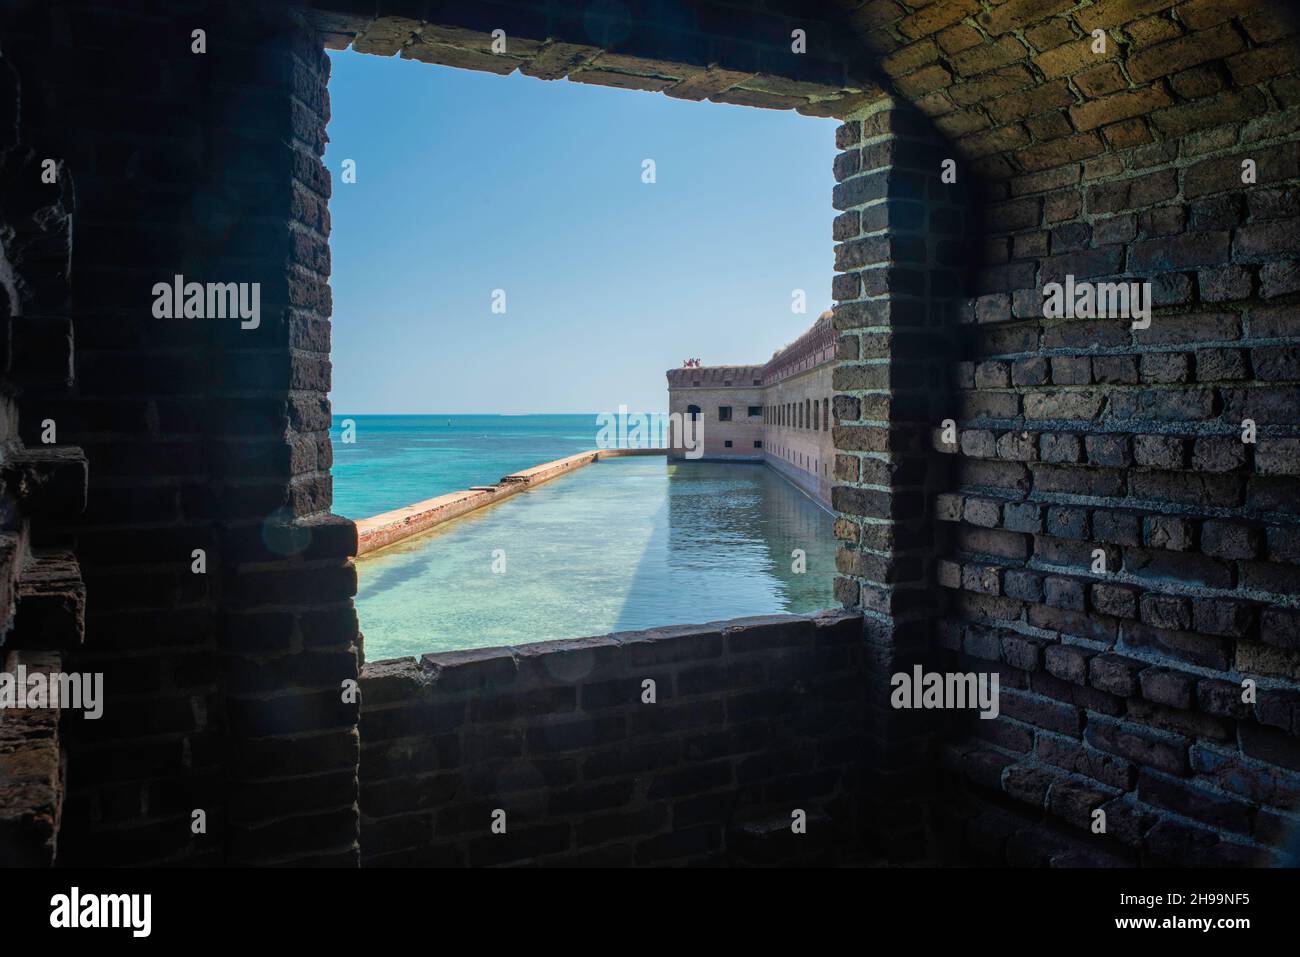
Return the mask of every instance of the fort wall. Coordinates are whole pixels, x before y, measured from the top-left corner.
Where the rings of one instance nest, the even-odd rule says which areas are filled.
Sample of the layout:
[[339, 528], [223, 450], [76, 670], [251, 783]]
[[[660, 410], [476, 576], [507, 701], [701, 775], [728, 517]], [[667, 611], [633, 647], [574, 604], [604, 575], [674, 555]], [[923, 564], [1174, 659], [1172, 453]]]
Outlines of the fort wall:
[[[369, 663], [362, 671], [361, 766], [362, 861], [370, 865], [485, 865], [529, 861], [545, 864], [605, 865], [846, 863], [857, 852], [857, 771], [863, 735], [863, 652], [860, 616], [841, 612], [812, 617], [773, 616]], [[796, 811], [806, 816], [807, 832], [796, 836], [791, 828]], [[496, 812], [504, 814], [504, 835], [490, 829]]]
[[762, 368], [757, 366], [719, 366], [670, 370], [669, 375], [669, 415], [680, 415], [682, 423], [695, 416], [696, 440], [703, 445], [698, 456], [676, 439], [675, 427], [670, 428], [669, 453], [673, 459], [696, 459], [762, 461], [764, 433], [761, 414], [763, 401]]
[[833, 483], [834, 443], [831, 429], [833, 385], [833, 363], [827, 362], [775, 382], [765, 389], [767, 423], [764, 430], [764, 460], [829, 508]]
[[[668, 370], [669, 411], [687, 414], [693, 407], [701, 410], [705, 458], [760, 461], [773, 467], [829, 508], [833, 481], [834, 446], [831, 431], [835, 337], [828, 312], [795, 341], [777, 352], [764, 366], [714, 366]], [[679, 458], [686, 457], [680, 450], [670, 453]]]

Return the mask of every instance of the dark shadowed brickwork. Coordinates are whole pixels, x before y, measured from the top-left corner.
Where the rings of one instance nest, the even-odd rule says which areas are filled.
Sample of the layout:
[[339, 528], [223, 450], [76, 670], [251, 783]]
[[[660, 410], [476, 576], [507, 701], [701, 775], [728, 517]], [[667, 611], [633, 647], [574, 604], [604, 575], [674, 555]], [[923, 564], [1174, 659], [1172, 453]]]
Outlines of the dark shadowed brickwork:
[[[363, 864], [487, 865], [521, 861], [618, 866], [680, 863], [831, 864], [855, 861], [864, 692], [860, 616], [840, 613], [814, 618], [781, 616], [449, 654], [369, 664], [363, 678], [361, 794]], [[805, 811], [808, 834], [795, 836], [791, 829], [793, 811]], [[494, 810], [505, 811], [505, 835], [488, 831]]]
[[[65, 395], [73, 381], [72, 341], [67, 287], [74, 188], [65, 162], [45, 164], [19, 126], [25, 98], [18, 72], [10, 62], [0, 59], [0, 337], [0, 620], [8, 631], [0, 643], [0, 670], [14, 674], [19, 667], [42, 674], [61, 670], [66, 655], [83, 640], [85, 592], [76, 556], [45, 539], [53, 523], [85, 508], [87, 479], [85, 455], [76, 446], [24, 441], [24, 435], [48, 432], [42, 404]], [[58, 708], [32, 710], [0, 709], [0, 859], [28, 866], [48, 865], [56, 859], [65, 788]], [[40, 184], [43, 173], [51, 182]]]
[[947, 407], [948, 371], [956, 354], [951, 334], [950, 303], [963, 291], [972, 256], [969, 237], [975, 230], [968, 186], [959, 178], [945, 183], [941, 166], [950, 153], [925, 117], [905, 105], [885, 99], [853, 114], [836, 136], [843, 151], [836, 162], [835, 221], [834, 321], [838, 336], [834, 408], [836, 534], [841, 540], [835, 593], [848, 607], [862, 607], [871, 666], [868, 694], [869, 746], [865, 776], [873, 809], [866, 825], [875, 842], [897, 857], [920, 856], [927, 848], [929, 823], [922, 798], [931, 794], [935, 723], [914, 712], [904, 714], [890, 707], [890, 681], [893, 674], [931, 665], [935, 528], [927, 503], [947, 485], [947, 463], [930, 454], [930, 432]]
[[[21, 0], [0, 5], [0, 519], [0, 618], [5, 662], [105, 673], [105, 718], [29, 713], [0, 715], [0, 863], [451, 863], [859, 860], [860, 845], [898, 860], [998, 861], [1020, 865], [1274, 863], [1300, 822], [1300, 152], [1300, 56], [1295, 15], [1263, 0], [978, 0], [625, 4], [293, 2]], [[329, 173], [321, 163], [329, 115], [327, 47], [843, 119], [834, 174], [835, 469], [841, 618], [706, 626], [362, 667], [353, 595], [356, 528], [331, 514]], [[914, 667], [999, 674], [999, 717], [891, 708], [891, 676]], [[180, 274], [190, 281], [260, 283], [261, 324], [153, 319], [151, 287]], [[1065, 278], [1151, 282], [1155, 308], [1147, 329], [1118, 318], [1044, 319], [1042, 288]], [[809, 812], [807, 842], [793, 845], [785, 823], [796, 806]], [[657, 680], [658, 704], [640, 703], [642, 679]], [[487, 830], [495, 808], [508, 812], [505, 836]]]
[[[9, 4], [0, 48], [23, 80], [20, 134], [35, 156], [59, 158], [59, 187], [28, 179], [26, 198], [75, 189], [76, 212], [63, 234], [64, 269], [59, 312], [34, 314], [50, 332], [41, 363], [27, 362], [24, 372], [53, 368], [61, 347], [67, 381], [57, 390], [49, 375], [36, 387], [21, 379], [19, 434], [24, 445], [67, 460], [83, 449], [90, 469], [75, 507], [63, 504], [32, 530], [33, 544], [72, 551], [85, 581], [86, 642], [64, 662], [69, 670], [103, 673], [106, 699], [100, 721], [64, 715], [67, 790], [57, 856], [64, 863], [86, 862], [356, 860], [356, 706], [340, 703], [339, 681], [356, 675], [352, 523], [327, 516], [329, 500], [327, 179], [319, 162], [326, 116], [324, 55], [312, 34], [282, 17], [245, 19], [219, 7], [202, 14], [219, 57], [191, 53], [192, 14], [161, 4]], [[153, 319], [151, 286], [178, 274], [195, 281], [260, 282], [262, 318], [257, 330], [221, 321]], [[41, 442], [44, 420], [57, 423], [57, 444]], [[207, 834], [190, 830], [195, 808], [207, 815]], [[193, 572], [194, 549], [205, 552], [206, 572]]]
[[[883, 31], [884, 69], [954, 143], [948, 152], [981, 178], [980, 270], [943, 327], [961, 351], [945, 382], [955, 393], [946, 413], [932, 416], [933, 448], [956, 467], [949, 490], [926, 499], [929, 513], [946, 531], [929, 579], [948, 594], [936, 636], [950, 670], [1000, 672], [1002, 716], [947, 728], [940, 746], [946, 851], [959, 857], [1033, 865], [1111, 863], [1275, 863], [1278, 849], [1297, 830], [1300, 793], [1300, 520], [1296, 476], [1300, 474], [1300, 220], [1300, 82], [1294, 19], [1276, 4], [1219, 2], [971, 3], [932, 4]], [[1149, 329], [1116, 318], [1044, 319], [1042, 288], [1070, 274], [1080, 281], [1151, 281], [1155, 308]], [[881, 337], [920, 323], [913, 286], [891, 280], [910, 260], [902, 239], [861, 271], [837, 278], [839, 325], [854, 324], [869, 277], [891, 278], [875, 287]], [[864, 137], [880, 125], [853, 120], [842, 129], [844, 192], [857, 201], [883, 147]], [[866, 591], [893, 574], [896, 594], [919, 569], [900, 569], [897, 552], [857, 576]], [[879, 518], [885, 506], [866, 503], [848, 511]], [[1106, 30], [1106, 51], [1094, 52], [1091, 30]], [[1092, 833], [1096, 809], [1106, 812], [1105, 835]], [[888, 459], [901, 474], [911, 454], [901, 451]], [[945, 440], [938, 420], [950, 416], [957, 427]], [[1255, 181], [1241, 181], [1246, 159], [1255, 161]], [[1257, 685], [1254, 701], [1241, 700], [1246, 679]], [[893, 318], [899, 302], [912, 308], [909, 319]], [[851, 339], [842, 355], [859, 358]]]

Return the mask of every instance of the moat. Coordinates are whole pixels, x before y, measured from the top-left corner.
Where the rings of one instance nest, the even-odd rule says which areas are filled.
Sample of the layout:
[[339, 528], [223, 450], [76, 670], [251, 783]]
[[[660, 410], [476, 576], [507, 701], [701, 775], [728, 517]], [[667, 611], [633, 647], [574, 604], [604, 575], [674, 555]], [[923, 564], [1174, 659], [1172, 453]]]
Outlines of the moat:
[[658, 456], [603, 461], [359, 560], [357, 603], [368, 661], [442, 651], [540, 641], [773, 613], [805, 613], [836, 606], [831, 592], [836, 548], [830, 513], [772, 469], [758, 464], [671, 462]]

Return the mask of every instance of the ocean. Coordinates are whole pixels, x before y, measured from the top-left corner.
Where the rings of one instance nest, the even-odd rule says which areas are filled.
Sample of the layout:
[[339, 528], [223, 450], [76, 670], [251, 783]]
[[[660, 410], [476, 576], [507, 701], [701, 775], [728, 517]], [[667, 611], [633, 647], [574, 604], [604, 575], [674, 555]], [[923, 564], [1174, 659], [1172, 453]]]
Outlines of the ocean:
[[[332, 429], [334, 513], [357, 520], [470, 486], [496, 483], [506, 474], [596, 447], [597, 415], [420, 415], [400, 416], [370, 415], [334, 416]], [[354, 441], [344, 442], [344, 422], [355, 422]]]

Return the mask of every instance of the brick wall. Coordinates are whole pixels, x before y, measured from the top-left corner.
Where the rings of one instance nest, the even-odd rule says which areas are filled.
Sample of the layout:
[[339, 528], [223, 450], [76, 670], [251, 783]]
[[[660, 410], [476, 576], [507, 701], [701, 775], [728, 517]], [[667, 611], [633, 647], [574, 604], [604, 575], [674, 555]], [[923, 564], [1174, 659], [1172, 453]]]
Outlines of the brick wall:
[[[1000, 672], [1003, 714], [997, 721], [943, 722], [943, 826], [952, 854], [1011, 863], [1272, 863], [1300, 823], [1300, 646], [1297, 642], [1300, 523], [1295, 494], [1300, 466], [1297, 265], [1298, 96], [1295, 24], [1272, 6], [1245, 3], [1137, 3], [1112, 0], [1065, 13], [1070, 4], [935, 5], [947, 23], [931, 38], [904, 19], [887, 31], [885, 68], [950, 137], [982, 202], [981, 269], [953, 312], [961, 353], [947, 383], [956, 397], [934, 420], [934, 450], [955, 468], [950, 489], [926, 501], [943, 531], [933, 579], [949, 596], [936, 628], [945, 670]], [[1133, 329], [1127, 319], [1044, 319], [1042, 287], [1069, 274], [1080, 280], [1151, 281], [1156, 308], [1149, 329]], [[864, 124], [845, 126], [841, 167], [853, 171]], [[853, 300], [857, 279], [840, 278], [836, 298]], [[1107, 30], [1107, 50], [1093, 52], [1088, 30]], [[948, 415], [959, 426], [950, 444], [937, 426]], [[1241, 182], [1244, 159], [1255, 160], [1257, 182]], [[1241, 440], [1245, 419], [1258, 427], [1254, 443]], [[1106, 812], [1105, 834], [1092, 831], [1097, 809]], [[1254, 702], [1241, 700], [1247, 679], [1258, 686]]]
[[[1296, 640], [1300, 531], [1293, 476], [1299, 474], [1300, 326], [1296, 320], [1297, 151], [1292, 133], [1274, 116], [1200, 137], [1154, 142], [1041, 176], [1013, 177], [1004, 198], [990, 205], [989, 260], [976, 298], [962, 308], [970, 359], [957, 367], [959, 445], [943, 447], [958, 457], [958, 489], [935, 500], [936, 516], [950, 525], [949, 556], [938, 570], [940, 584], [953, 590], [952, 615], [944, 622], [944, 643], [1003, 671], [1006, 721], [958, 759], [976, 779], [1036, 811], [1085, 827], [1094, 808], [1105, 808], [1117, 852], [1178, 862], [1270, 860], [1256, 846], [1276, 846], [1298, 824], [1300, 647]], [[1152, 281], [1158, 306], [1147, 330], [1120, 319], [1044, 320], [1038, 288], [1069, 273], [1087, 280], [1120, 276]], [[1251, 187], [1239, 182], [1242, 158], [1257, 159], [1261, 182]], [[1246, 678], [1260, 688], [1254, 704], [1241, 701]], [[1257, 424], [1255, 442], [1243, 442], [1244, 421]]]
[[[61, 710], [53, 708], [7, 709], [0, 711], [0, 863], [5, 866], [48, 867], [57, 860], [65, 782], [65, 763], [60, 730]], [[63, 656], [58, 652], [10, 651], [0, 662], [6, 673], [50, 674], [62, 670]]]
[[[63, 725], [68, 781], [56, 854], [64, 862], [353, 863], [431, 854], [443, 810], [399, 781], [361, 801], [375, 837], [358, 839], [358, 712], [339, 689], [358, 674], [353, 525], [330, 516], [328, 175], [320, 161], [328, 115], [326, 47], [559, 79], [844, 118], [835, 170], [835, 469], [840, 599], [862, 613], [863, 728], [862, 785], [873, 802], [860, 830], [895, 857], [917, 856], [937, 832], [954, 855], [1024, 863], [1272, 861], [1297, 822], [1297, 398], [1297, 137], [1300, 115], [1296, 21], [1282, 5], [1251, 0], [971, 0], [689, 4], [579, 16], [568, 3], [408, 4], [394, 16], [363, 0], [278, 5], [56, 2], [2, 10], [0, 241], [5, 259], [3, 363], [4, 515], [0, 615], [18, 611], [5, 649], [43, 642], [69, 649], [65, 667], [106, 673], [105, 719]], [[493, 654], [388, 676], [463, 710], [466, 731], [513, 726], [525, 762], [564, 724], [631, 729], [638, 704], [602, 725], [584, 703], [587, 684], [547, 685], [533, 718], [496, 718], [435, 676], [491, 674]], [[978, 722], [888, 708], [890, 675], [914, 666], [1000, 671], [1002, 717]], [[1158, 306], [1151, 325], [1042, 319], [1041, 286], [1066, 275], [1151, 281]], [[261, 283], [261, 327], [151, 318], [151, 285], [180, 273], [193, 280]], [[746, 856], [732, 817], [706, 816], [700, 824], [626, 825], [628, 861], [700, 840], [674, 859]], [[801, 658], [753, 652], [766, 671], [726, 671], [723, 714], [749, 691], [792, 707]], [[585, 810], [566, 811], [556, 788], [522, 822], [553, 855], [578, 855]], [[736, 784], [760, 751], [725, 751], [726, 791], [767, 810], [769, 793]], [[707, 759], [687, 755], [683, 789], [713, 800]], [[472, 862], [486, 852], [458, 836], [437, 850]], [[379, 682], [367, 713], [404, 711]], [[56, 190], [31, 184], [45, 157], [60, 169]], [[413, 735], [383, 760], [427, 760]], [[595, 742], [557, 756], [581, 776]], [[688, 643], [728, 656], [727, 638], [703, 635]], [[58, 423], [56, 449], [40, 448], [44, 420]], [[496, 28], [512, 38], [507, 55], [488, 52]], [[493, 766], [492, 752], [467, 752], [471, 771]], [[789, 49], [793, 28], [807, 31], [807, 55]], [[667, 662], [674, 696], [689, 667]], [[191, 51], [193, 29], [207, 29], [207, 53]], [[940, 178], [943, 159], [957, 159], [957, 183]], [[1108, 812], [1104, 836], [1088, 828], [1096, 809]], [[1255, 161], [1256, 182], [1241, 183], [1240, 160]], [[810, 730], [801, 749], [822, 759]]]
[[[882, 719], [921, 754], [935, 744], [944, 769], [939, 788], [919, 759], [912, 794], [937, 796], [935, 821], [954, 856], [1023, 863], [1269, 863], [1296, 827], [1297, 786], [1296, 523], [1296, 229], [1297, 128], [1295, 23], [1260, 4], [1102, 3], [1088, 6], [951, 2], [910, 13], [887, 3], [860, 5], [883, 69], [953, 145], [937, 154], [924, 152], [925, 127], [897, 128], [892, 113], [868, 109], [842, 126], [837, 173], [837, 327], [843, 330], [838, 402], [842, 599], [868, 610], [886, 594], [879, 625], [896, 636], [916, 612], [899, 614], [900, 583], [938, 584], [949, 595], [930, 646], [921, 631], [886, 671], [929, 660], [948, 670], [1000, 672], [1003, 714], [997, 721], [934, 720], [894, 715]], [[960, 158], [958, 183], [969, 183], [982, 215], [967, 235], [981, 244], [964, 297], [924, 284], [924, 267], [946, 264], [914, 236], [923, 208], [893, 222], [888, 201], [912, 170], [932, 177], [944, 153]], [[1068, 274], [1080, 280], [1150, 280], [1157, 308], [1150, 329], [1134, 330], [1122, 319], [1044, 320], [1042, 288]], [[949, 403], [900, 405], [912, 389], [932, 382], [933, 365], [906, 365], [896, 348], [899, 306], [912, 307], [911, 326], [944, 325], [958, 349], [942, 385], [955, 393]], [[929, 417], [931, 453], [918, 454], [909, 423]], [[914, 556], [896, 545], [899, 516], [917, 531]], [[865, 432], [854, 422], [868, 396], [883, 410]], [[868, 340], [890, 359], [874, 371], [861, 350]], [[1255, 160], [1257, 182], [1241, 183], [1241, 160]], [[1106, 834], [1091, 831], [1095, 809], [1106, 811]], [[1259, 428], [1253, 445], [1240, 438], [1246, 418]], [[1246, 678], [1258, 685], [1256, 701], [1240, 701]], [[1106, 31], [1106, 49], [1092, 49], [1092, 29]], [[851, 330], [872, 314], [870, 338]], [[874, 243], [861, 240], [873, 208]], [[938, 524], [925, 531], [922, 509]]]
[[891, 676], [932, 662], [933, 564], [935, 537], [927, 503], [946, 480], [945, 464], [930, 453], [928, 434], [945, 409], [946, 375], [952, 351], [949, 305], [963, 287], [972, 211], [965, 182], [944, 183], [942, 162], [953, 155], [925, 117], [905, 105], [887, 100], [852, 115], [838, 131], [835, 237], [834, 322], [838, 335], [834, 409], [836, 535], [841, 539], [835, 590], [840, 601], [863, 610], [871, 665], [868, 681], [869, 748], [865, 773], [875, 802], [870, 826], [877, 841], [895, 855], [920, 855], [928, 846], [928, 825], [920, 798], [930, 793], [935, 722], [922, 713], [894, 711], [889, 704]]
[[[667, 0], [651, 5], [585, 5], [559, 0], [525, 0], [487, 5], [411, 3], [397, 13], [377, 9], [369, 0], [316, 0], [299, 4], [327, 47], [502, 74], [519, 70], [523, 75], [548, 80], [561, 79], [625, 89], [659, 92], [680, 99], [794, 110], [809, 116], [837, 117], [880, 95], [879, 75], [842, 21], [838, 4], [739, 2], [701, 4], [685, 0]], [[493, 30], [505, 32], [506, 51], [493, 52]], [[794, 49], [794, 30], [802, 31], [804, 44], [799, 52]]]
[[[67, 653], [83, 639], [85, 591], [76, 557], [46, 540], [57, 517], [82, 511], [86, 498], [86, 460], [81, 450], [43, 426], [42, 403], [66, 394], [73, 376], [68, 274], [75, 189], [66, 163], [49, 163], [20, 125], [25, 93], [19, 71], [7, 60], [0, 60], [0, 666], [11, 675], [19, 667], [42, 673], [61, 670]], [[57, 708], [0, 710], [0, 862], [47, 866], [57, 860], [66, 763]], [[25, 444], [23, 431], [39, 434], [39, 439]]]
[[[631, 865], [635, 864], [844, 862], [855, 860], [857, 771], [862, 743], [861, 617], [839, 613], [815, 618], [781, 616], [436, 655], [368, 664], [362, 674], [361, 829], [363, 864], [486, 865], [515, 863]], [[807, 812], [807, 834], [794, 835], [791, 815], [797, 808]], [[505, 810], [506, 833], [491, 832], [493, 810]], [[647, 678], [655, 682], [656, 703], [642, 702]]]
[[[357, 675], [352, 523], [329, 517], [327, 180], [319, 159], [324, 144], [326, 60], [310, 30], [287, 15], [244, 15], [232, 7], [196, 14], [88, 3], [57, 3], [7, 10], [0, 42], [24, 83], [40, 92], [24, 98], [20, 130], [37, 157], [53, 156], [76, 188], [75, 245], [71, 245], [69, 382], [61, 391], [25, 389], [18, 433], [27, 447], [38, 447], [43, 419], [57, 423], [59, 444], [82, 447], [90, 464], [85, 506], [52, 509], [40, 540], [75, 553], [85, 580], [86, 643], [65, 662], [70, 671], [104, 672], [104, 718], [64, 721], [69, 783], [58, 850], [61, 863], [356, 861], [356, 706], [341, 703], [340, 681]], [[152, 286], [179, 273], [196, 282], [259, 282], [262, 316], [257, 330], [220, 320], [160, 320], [151, 316]], [[207, 28], [207, 53], [193, 53], [191, 30]], [[196, 834], [191, 824], [198, 809], [206, 814], [206, 831]], [[205, 552], [206, 571], [194, 572], [194, 549]], [[45, 345], [46, 366], [59, 354]]]

